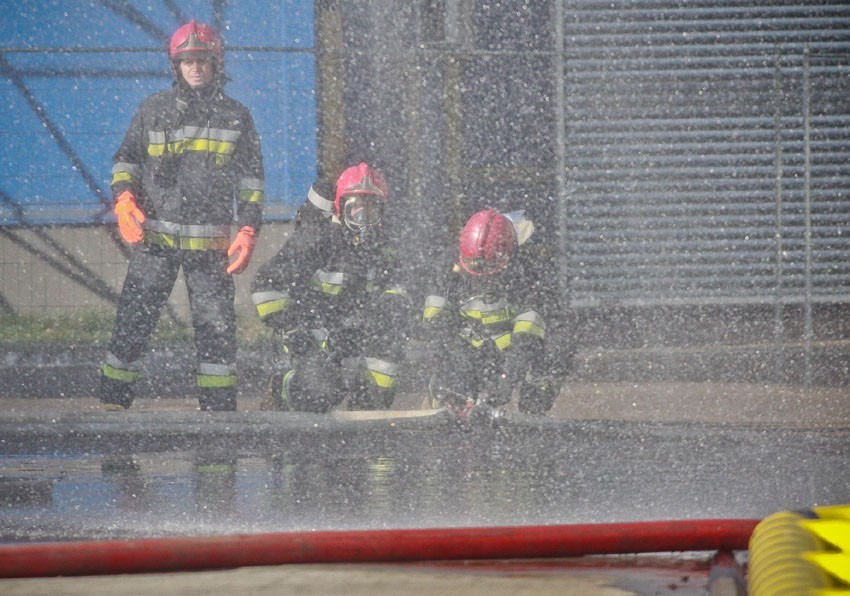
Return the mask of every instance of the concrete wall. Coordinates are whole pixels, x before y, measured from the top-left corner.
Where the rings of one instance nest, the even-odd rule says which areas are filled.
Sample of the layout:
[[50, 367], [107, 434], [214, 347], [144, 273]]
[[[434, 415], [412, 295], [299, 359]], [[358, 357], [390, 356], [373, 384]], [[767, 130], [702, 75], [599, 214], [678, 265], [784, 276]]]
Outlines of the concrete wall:
[[[104, 309], [113, 315], [115, 306], [97, 287], [119, 293], [127, 268], [127, 260], [113, 238], [113, 229], [107, 226], [59, 226], [23, 229], [0, 228], [0, 293], [5, 309], [21, 315], [26, 314], [57, 316], [72, 314], [76, 311]], [[279, 250], [291, 228], [289, 222], [264, 225], [253, 259], [246, 271], [235, 277], [237, 292], [236, 304], [239, 311], [250, 312], [252, 308], [249, 293], [250, 283], [258, 267]], [[184, 280], [180, 275], [170, 298], [170, 305], [181, 318], [188, 318], [188, 301]]]

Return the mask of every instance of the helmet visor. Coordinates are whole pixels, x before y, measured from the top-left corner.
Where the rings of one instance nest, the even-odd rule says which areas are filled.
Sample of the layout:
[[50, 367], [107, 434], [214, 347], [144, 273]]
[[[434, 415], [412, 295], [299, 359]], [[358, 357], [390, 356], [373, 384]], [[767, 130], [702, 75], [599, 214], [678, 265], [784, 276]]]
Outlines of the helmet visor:
[[492, 275], [501, 271], [506, 267], [510, 259], [509, 255], [500, 255], [496, 258], [474, 257], [468, 258], [461, 256], [460, 260], [463, 268], [470, 274], [484, 276]]
[[377, 225], [381, 223], [383, 216], [383, 198], [374, 195], [364, 194], [352, 195], [345, 198], [342, 215], [342, 220], [346, 227], [353, 230], [359, 230]]

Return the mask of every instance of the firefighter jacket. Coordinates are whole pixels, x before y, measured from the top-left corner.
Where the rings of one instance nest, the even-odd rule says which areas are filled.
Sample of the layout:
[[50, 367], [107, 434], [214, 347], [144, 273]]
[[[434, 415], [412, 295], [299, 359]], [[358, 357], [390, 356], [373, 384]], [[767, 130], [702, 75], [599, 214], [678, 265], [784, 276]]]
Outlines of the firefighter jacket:
[[264, 173], [259, 139], [251, 115], [245, 106], [224, 94], [219, 85], [196, 91], [176, 82], [172, 89], [154, 94], [141, 104], [114, 158], [112, 189], [115, 198], [128, 189], [135, 195], [138, 205], [147, 218], [143, 225], [145, 242], [187, 249], [228, 249], [231, 225], [235, 215], [239, 225], [260, 228], [264, 195]]
[[287, 331], [325, 328], [332, 337], [342, 332], [362, 332], [364, 342], [377, 335], [395, 334], [388, 324], [389, 311], [381, 305], [407, 303], [407, 292], [396, 281], [394, 252], [380, 243], [353, 245], [344, 228], [335, 218], [325, 218], [311, 205], [305, 205], [299, 213], [292, 234], [277, 255], [261, 266], [252, 283], [252, 300], [262, 321], [271, 326]]
[[[423, 337], [434, 354], [445, 351], [446, 346], [464, 345], [471, 349], [484, 349], [501, 355], [507, 373], [517, 382], [526, 374], [544, 375], [543, 362], [546, 334], [544, 293], [539, 275], [527, 238], [520, 232], [519, 237], [523, 242], [510, 264], [505, 270], [490, 276], [474, 276], [466, 273], [456, 261], [456, 253], [444, 260], [444, 264], [436, 275], [433, 289], [426, 297], [422, 317]], [[436, 361], [453, 362], [450, 356]]]
[[413, 316], [407, 293], [395, 280], [395, 254], [379, 242], [354, 246], [348, 234], [335, 217], [328, 218], [313, 204], [304, 204], [299, 212], [293, 232], [277, 255], [261, 266], [252, 283], [252, 300], [262, 321], [292, 337], [307, 332], [322, 350], [329, 350], [335, 363], [347, 358], [361, 358], [365, 373], [379, 389], [394, 391], [399, 372], [398, 366], [403, 354]]

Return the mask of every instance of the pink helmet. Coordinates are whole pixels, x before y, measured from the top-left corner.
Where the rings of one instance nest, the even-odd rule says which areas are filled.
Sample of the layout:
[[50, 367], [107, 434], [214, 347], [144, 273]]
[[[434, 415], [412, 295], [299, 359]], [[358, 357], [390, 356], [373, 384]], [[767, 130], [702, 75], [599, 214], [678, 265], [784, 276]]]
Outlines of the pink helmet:
[[473, 275], [489, 276], [499, 272], [508, 266], [514, 254], [517, 245], [515, 229], [509, 219], [494, 209], [488, 209], [477, 212], [470, 217], [461, 232], [459, 246], [459, 261], [464, 270]]
[[217, 69], [221, 70], [223, 63], [223, 44], [219, 35], [211, 26], [192, 20], [175, 31], [171, 38], [169, 46], [169, 57], [172, 62], [185, 58], [192, 54], [215, 58]]
[[366, 194], [378, 196], [385, 201], [388, 195], [386, 183], [381, 173], [362, 161], [359, 165], [350, 167], [343, 171], [337, 180], [334, 206], [337, 217], [341, 217], [343, 204], [342, 197], [357, 194]]
[[387, 187], [381, 173], [365, 163], [344, 170], [336, 182], [336, 192], [334, 204], [334, 210], [337, 217], [346, 228], [354, 233], [353, 240], [355, 244], [360, 244], [374, 235], [375, 231], [380, 229], [383, 217], [384, 205], [388, 195]]

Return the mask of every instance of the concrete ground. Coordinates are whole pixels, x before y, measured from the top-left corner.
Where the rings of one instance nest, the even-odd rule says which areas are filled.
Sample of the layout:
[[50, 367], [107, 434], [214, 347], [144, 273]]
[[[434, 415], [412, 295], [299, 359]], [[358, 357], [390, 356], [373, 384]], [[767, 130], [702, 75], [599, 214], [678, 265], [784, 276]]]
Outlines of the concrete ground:
[[[608, 566], [585, 567], [576, 560], [533, 562], [492, 562], [489, 566], [471, 563], [308, 565], [246, 568], [204, 572], [70, 578], [51, 578], [0, 580], [0, 593], [12, 595], [135, 594], [344, 594], [348, 596], [394, 594], [452, 594], [497, 596], [510, 594], [610, 596], [632, 594], [704, 594], [708, 576], [707, 569], [673, 558], [654, 565], [636, 565], [632, 557], [627, 565], [614, 561]], [[550, 415], [556, 418], [579, 420], [608, 420], [711, 423], [723, 425], [815, 429], [850, 429], [850, 396], [847, 388], [801, 387], [722, 383], [572, 383], [565, 386]], [[2, 399], [6, 412], [88, 410], [99, 409], [95, 399]], [[139, 399], [133, 408], [144, 411], [191, 410], [198, 406], [195, 399]], [[419, 393], [400, 396], [393, 409], [418, 409], [423, 397]], [[241, 400], [239, 410], [258, 410], [259, 398]]]
[[[276, 567], [256, 567], [231, 570], [175, 574], [146, 574], [116, 577], [51, 578], [22, 580], [0, 580], [0, 591], [9, 596], [141, 595], [145, 594], [172, 595], [242, 594], [249, 595], [316, 595], [374, 596], [404, 594], [408, 596], [550, 596], [624, 596], [638, 594], [666, 594], [658, 590], [677, 585], [676, 596], [706, 594], [691, 572], [674, 566], [660, 571], [643, 570], [643, 578], [628, 580], [628, 570], [615, 572], [574, 567], [561, 567], [533, 562], [511, 565], [508, 569], [412, 564], [295, 565]], [[635, 589], [617, 587], [618, 583], [632, 584]]]
[[[850, 428], [850, 387], [817, 387], [739, 383], [639, 382], [573, 382], [565, 385], [549, 415], [557, 419], [711, 423], [750, 426], [767, 426], [799, 429]], [[91, 398], [6, 398], [0, 399], [5, 412], [99, 410], [98, 400]], [[190, 410], [197, 409], [197, 400], [193, 398], [140, 398], [134, 403], [133, 410], [146, 411]], [[398, 396], [392, 410], [418, 410], [425, 395], [410, 393]], [[238, 406], [240, 411], [259, 411], [259, 396], [241, 397]], [[515, 409], [512, 402], [507, 409]]]

